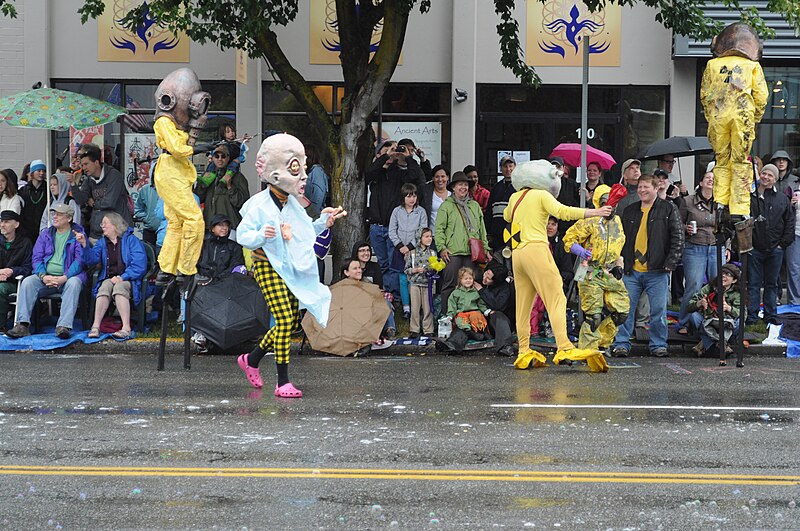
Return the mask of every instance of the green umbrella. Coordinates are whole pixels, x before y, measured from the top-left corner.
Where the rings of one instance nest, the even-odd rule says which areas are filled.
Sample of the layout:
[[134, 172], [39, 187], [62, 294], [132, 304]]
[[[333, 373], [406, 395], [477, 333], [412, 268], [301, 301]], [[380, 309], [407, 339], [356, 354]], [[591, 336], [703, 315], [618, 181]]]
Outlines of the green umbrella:
[[[0, 99], [0, 121], [15, 127], [35, 128], [66, 131], [73, 125], [78, 130], [115, 121], [118, 116], [127, 114], [127, 109], [74, 92], [48, 88], [38, 88]], [[51, 137], [47, 134], [46, 145], [47, 158], [45, 162], [49, 169], [49, 162]], [[50, 194], [47, 193], [47, 209], [50, 209]], [[47, 176], [52, 173], [47, 170]]]
[[116, 121], [118, 116], [127, 114], [127, 110], [115, 105], [73, 92], [50, 88], [40, 88], [5, 97], [0, 99], [0, 121], [16, 127], [37, 128], [64, 131], [69, 130], [70, 126], [80, 129]]

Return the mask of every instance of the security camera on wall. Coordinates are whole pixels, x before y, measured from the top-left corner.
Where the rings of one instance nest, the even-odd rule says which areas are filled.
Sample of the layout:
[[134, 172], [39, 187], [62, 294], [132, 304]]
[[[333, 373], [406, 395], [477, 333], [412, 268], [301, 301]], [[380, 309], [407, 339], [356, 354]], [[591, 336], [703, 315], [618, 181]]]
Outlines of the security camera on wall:
[[462, 103], [466, 101], [468, 97], [468, 93], [465, 89], [455, 88], [454, 90], [455, 94], [454, 98], [457, 103]]

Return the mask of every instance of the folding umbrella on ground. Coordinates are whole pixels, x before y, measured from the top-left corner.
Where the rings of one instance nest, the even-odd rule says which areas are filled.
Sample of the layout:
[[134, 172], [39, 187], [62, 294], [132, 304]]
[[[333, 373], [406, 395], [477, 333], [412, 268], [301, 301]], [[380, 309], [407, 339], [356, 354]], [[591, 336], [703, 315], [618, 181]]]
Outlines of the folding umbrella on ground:
[[302, 325], [311, 345], [315, 350], [341, 356], [346, 356], [377, 340], [390, 314], [390, 310], [379, 288], [375, 285], [367, 282], [345, 279], [331, 286], [332, 299], [327, 327], [322, 328], [309, 312], [305, 314]]
[[713, 149], [706, 136], [676, 136], [655, 142], [646, 147], [640, 154], [638, 158], [642, 160], [653, 159], [666, 155], [674, 155], [675, 157], [692, 156], [699, 154], [713, 153]]
[[[581, 144], [577, 143], [562, 143], [555, 147], [548, 158], [552, 158], [556, 156], [562, 157], [565, 163], [576, 168], [581, 166]], [[587, 164], [594, 162], [600, 164], [601, 168], [608, 171], [616, 162], [614, 158], [609, 154], [596, 148], [587, 145], [587, 151], [586, 160]]]
[[214, 282], [206, 286], [198, 287], [191, 303], [191, 327], [201, 333], [222, 351], [226, 351], [244, 342], [265, 334], [269, 325], [268, 308], [260, 289], [255, 280], [246, 275], [232, 274], [223, 280]]

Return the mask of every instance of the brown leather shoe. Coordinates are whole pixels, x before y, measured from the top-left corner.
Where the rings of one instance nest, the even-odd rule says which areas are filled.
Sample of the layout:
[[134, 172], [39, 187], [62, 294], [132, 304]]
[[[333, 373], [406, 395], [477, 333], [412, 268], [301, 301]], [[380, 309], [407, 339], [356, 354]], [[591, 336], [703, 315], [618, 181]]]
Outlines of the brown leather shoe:
[[29, 336], [30, 332], [27, 324], [21, 323], [17, 323], [14, 327], [6, 332], [7, 336], [14, 339]]

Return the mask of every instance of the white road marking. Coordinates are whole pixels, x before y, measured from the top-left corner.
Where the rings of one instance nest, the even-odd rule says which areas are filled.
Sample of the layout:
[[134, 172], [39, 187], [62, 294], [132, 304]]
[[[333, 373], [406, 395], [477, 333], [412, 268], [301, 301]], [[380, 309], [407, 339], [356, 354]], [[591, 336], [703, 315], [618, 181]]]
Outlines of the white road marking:
[[505, 408], [514, 409], [518, 408], [565, 409], [602, 409], [625, 410], [690, 410], [713, 411], [764, 411], [787, 412], [800, 412], [800, 407], [760, 406], [719, 406], [675, 405], [635, 405], [613, 404], [536, 404], [525, 403], [521, 404], [491, 404], [490, 407], [495, 408]]

